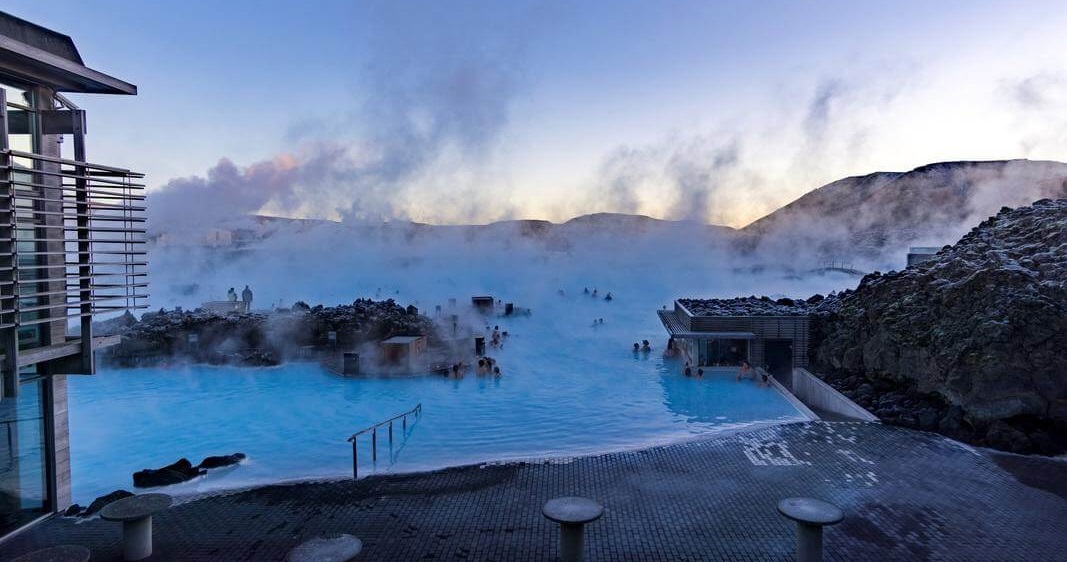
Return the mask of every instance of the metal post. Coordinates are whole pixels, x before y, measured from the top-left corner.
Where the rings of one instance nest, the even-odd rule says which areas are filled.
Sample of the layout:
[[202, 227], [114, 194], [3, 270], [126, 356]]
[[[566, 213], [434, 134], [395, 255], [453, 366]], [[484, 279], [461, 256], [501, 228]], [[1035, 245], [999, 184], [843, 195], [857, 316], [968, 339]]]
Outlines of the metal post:
[[822, 526], [805, 524], [798, 521], [797, 528], [797, 545], [796, 556], [798, 562], [822, 562], [823, 546], [823, 530]]
[[[15, 212], [16, 207], [14, 186], [10, 181], [11, 156], [4, 153], [0, 168], [0, 184], [3, 188], [2, 196], [7, 199], [7, 211], [1, 211], [8, 216], [6, 224], [0, 223], [0, 228], [8, 229], [8, 236], [0, 239], [0, 243], [6, 243], [8, 247], [5, 253], [10, 262], [10, 270], [3, 275], [3, 280], [11, 283], [10, 315], [1, 322], [12, 326], [3, 330], [3, 348], [5, 359], [0, 377], [0, 397], [12, 398], [18, 395], [18, 363], [19, 347], [18, 342], [19, 304], [18, 293], [19, 283], [17, 234]], [[0, 88], [0, 150], [9, 150], [8, 135], [9, 127], [6, 100], [6, 91]], [[6, 306], [7, 300], [0, 299], [0, 306]]]
[[[82, 343], [82, 373], [95, 374], [95, 364], [92, 349], [92, 289], [91, 244], [88, 185], [86, 168], [78, 165], [75, 169], [76, 178], [75, 185], [78, 260], [80, 314], [80, 336]], [[81, 110], [73, 110], [73, 131], [74, 159], [79, 162], [86, 162], [85, 139], [85, 112]]]
[[353, 478], [358, 480], [358, 459], [357, 440], [355, 436], [351, 439], [353, 451]]
[[824, 501], [813, 498], [788, 498], [779, 502], [778, 507], [779, 513], [797, 523], [796, 558], [798, 562], [821, 562], [822, 558], [823, 536], [823, 527], [840, 523], [844, 517], [843, 511], [837, 506]]
[[590, 499], [578, 497], [565, 497], [554, 499], [546, 502], [541, 513], [548, 519], [559, 524], [560, 528], [559, 559], [563, 562], [582, 562], [584, 550], [584, 526], [589, 523], [598, 519], [603, 515], [603, 506]]
[[130, 561], [141, 560], [150, 556], [153, 552], [152, 535], [152, 517], [149, 516], [128, 521], [123, 521], [123, 545], [124, 553], [123, 558]]
[[376, 427], [372, 429], [372, 461], [376, 462]]
[[407, 426], [406, 421], [406, 414], [404, 414], [402, 419], [403, 421], [403, 428], [406, 433]]
[[389, 423], [389, 441], [391, 447], [393, 443], [393, 422], [392, 419]]
[[564, 562], [580, 562], [583, 560], [584, 548], [584, 524], [560, 524], [560, 546], [559, 548], [560, 560]]

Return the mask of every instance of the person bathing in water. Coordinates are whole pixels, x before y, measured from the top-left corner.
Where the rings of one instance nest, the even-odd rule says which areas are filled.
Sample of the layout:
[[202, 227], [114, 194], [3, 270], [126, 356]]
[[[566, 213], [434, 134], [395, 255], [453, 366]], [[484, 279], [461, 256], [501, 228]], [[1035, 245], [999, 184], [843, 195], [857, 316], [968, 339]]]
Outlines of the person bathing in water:
[[692, 370], [689, 364], [690, 363], [686, 363], [684, 370], [684, 376], [689, 377], [693, 376], [692, 375]]
[[633, 346], [633, 351], [636, 355], [640, 350], [640, 346], [638, 343], [634, 343]]
[[677, 355], [677, 351], [675, 347], [674, 338], [669, 338], [666, 345], [666, 348], [663, 354], [664, 358], [669, 358], [673, 357]]
[[642, 352], [650, 352], [651, 350], [650, 342], [646, 339], [647, 340], [642, 340], [642, 344], [641, 349]]
[[612, 301], [613, 299], [611, 292], [608, 292], [604, 300], [607, 301]]
[[739, 381], [743, 378], [752, 378], [754, 381], [756, 378], [756, 374], [754, 370], [751, 366], [746, 360], [742, 360], [741, 364], [736, 377], [736, 380]]

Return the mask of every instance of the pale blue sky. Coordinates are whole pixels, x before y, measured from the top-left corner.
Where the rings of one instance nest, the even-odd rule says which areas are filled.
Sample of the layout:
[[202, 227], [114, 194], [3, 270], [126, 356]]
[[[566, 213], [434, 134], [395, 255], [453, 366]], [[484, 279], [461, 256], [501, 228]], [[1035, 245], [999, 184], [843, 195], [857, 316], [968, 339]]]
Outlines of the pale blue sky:
[[89, 113], [91, 159], [146, 171], [154, 188], [176, 177], [204, 175], [225, 156], [240, 168], [262, 162], [300, 167], [324, 147], [343, 147], [344, 165], [318, 188], [287, 189], [255, 210], [305, 216], [395, 216], [439, 223], [517, 217], [560, 219], [591, 211], [622, 211], [741, 224], [829, 180], [879, 170], [902, 170], [939, 160], [1013, 158], [1067, 159], [1067, 4], [1060, 2], [893, 1], [879, 6], [865, 2], [352, 2], [179, 2], [9, 0], [3, 10], [73, 36], [87, 65], [139, 85], [138, 97], [77, 96]]

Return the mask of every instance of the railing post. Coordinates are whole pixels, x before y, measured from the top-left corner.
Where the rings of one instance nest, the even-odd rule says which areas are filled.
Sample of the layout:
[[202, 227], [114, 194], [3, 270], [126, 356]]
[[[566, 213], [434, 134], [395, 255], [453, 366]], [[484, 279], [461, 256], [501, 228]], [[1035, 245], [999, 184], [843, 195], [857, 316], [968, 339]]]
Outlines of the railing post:
[[[80, 315], [80, 335], [82, 343], [81, 363], [82, 373], [95, 374], [95, 365], [93, 353], [93, 301], [91, 256], [92, 246], [91, 235], [90, 204], [88, 174], [88, 169], [83, 166], [76, 166], [75, 171], [76, 176], [75, 187], [77, 238], [79, 289]], [[74, 156], [77, 162], [86, 162], [84, 131], [85, 121], [85, 114], [83, 110], [74, 110]], [[126, 277], [125, 283], [132, 282]]]
[[372, 430], [372, 461], [376, 462], [376, 441], [377, 443], [376, 434], [376, 426]]
[[390, 420], [389, 425], [389, 441], [391, 447], [393, 443], [393, 422], [394, 421]]
[[353, 478], [358, 480], [358, 460], [357, 439], [354, 435], [351, 440], [352, 444], [353, 454]]
[[403, 416], [402, 421], [403, 422], [402, 425], [404, 431], [406, 432], [407, 427], [406, 420], [406, 412]]
[[[0, 301], [6, 307], [8, 302], [12, 303], [7, 309], [10, 320], [1, 322], [9, 325], [2, 337], [2, 345], [5, 358], [0, 376], [0, 398], [12, 398], [17, 396], [19, 388], [18, 377], [18, 325], [20, 321], [18, 292], [19, 286], [19, 267], [17, 235], [15, 192], [12, 173], [12, 157], [4, 151], [0, 164], [0, 184], [7, 208], [0, 213], [7, 215], [7, 224], [0, 224], [0, 228], [7, 228], [9, 235], [0, 241], [8, 246], [3, 257], [9, 259], [10, 270], [2, 274], [3, 280], [10, 283], [11, 291], [10, 298]], [[5, 151], [9, 149], [9, 129], [6, 99], [6, 92], [0, 89], [0, 150]]]

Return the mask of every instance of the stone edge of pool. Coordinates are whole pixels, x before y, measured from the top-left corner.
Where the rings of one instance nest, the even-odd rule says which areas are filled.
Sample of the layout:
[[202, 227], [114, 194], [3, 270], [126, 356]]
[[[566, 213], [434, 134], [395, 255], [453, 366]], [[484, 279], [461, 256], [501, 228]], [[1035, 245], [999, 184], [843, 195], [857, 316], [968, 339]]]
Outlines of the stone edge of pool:
[[[514, 465], [566, 464], [581, 460], [608, 456], [617, 454], [659, 450], [665, 448], [699, 444], [729, 438], [741, 434], [760, 431], [773, 427], [808, 423], [821, 420], [817, 417], [806, 419], [750, 422], [742, 426], [728, 427], [714, 431], [654, 444], [645, 443], [632, 446], [583, 454], [505, 458], [450, 465], [433, 468], [372, 473], [358, 479], [370, 483], [397, 478], [409, 478], [449, 471], [491, 467], [502, 467]], [[226, 496], [263, 488], [294, 486], [319, 483], [330, 483], [352, 480], [349, 476], [333, 476], [292, 478], [190, 492], [168, 491], [168, 487], [148, 488], [145, 492], [164, 492], [173, 496], [175, 506], [207, 498]], [[95, 515], [85, 520], [99, 518]], [[870, 422], [851, 422], [856, 423], [874, 423]]]
[[774, 376], [770, 376], [765, 373], [762, 368], [758, 370], [767, 377], [773, 387], [792, 405], [803, 415], [807, 417], [809, 421], [820, 421], [821, 418], [810, 409], [804, 403], [781, 384]]

